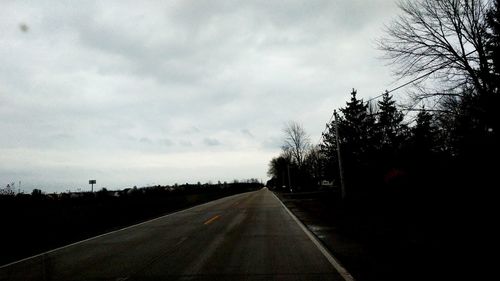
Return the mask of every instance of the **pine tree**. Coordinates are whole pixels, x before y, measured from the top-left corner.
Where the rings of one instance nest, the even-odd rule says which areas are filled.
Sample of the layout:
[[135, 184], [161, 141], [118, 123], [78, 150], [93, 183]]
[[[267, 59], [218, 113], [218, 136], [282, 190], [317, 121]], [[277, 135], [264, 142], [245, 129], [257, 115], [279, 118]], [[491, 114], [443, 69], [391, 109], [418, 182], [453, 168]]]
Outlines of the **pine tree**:
[[329, 124], [325, 124], [327, 128], [325, 133], [323, 133], [322, 138], [322, 142], [319, 147], [320, 149], [321, 157], [323, 160], [323, 174], [326, 179], [331, 180], [339, 177], [338, 172], [337, 148], [336, 137], [337, 139], [335, 128], [335, 121], [333, 121]]
[[393, 149], [397, 148], [400, 144], [403, 133], [403, 127], [402, 122], [404, 117], [402, 113], [397, 108], [394, 101], [392, 96], [386, 91], [382, 96], [382, 100], [378, 102], [379, 109], [380, 111], [378, 117], [378, 125], [380, 130], [382, 147], [386, 149]]
[[[339, 136], [339, 142], [341, 150], [345, 175], [347, 180], [353, 188], [364, 186], [361, 181], [369, 181], [368, 172], [373, 161], [375, 148], [373, 141], [374, 119], [368, 110], [368, 104], [356, 97], [357, 93], [353, 88], [350, 100], [347, 102], [345, 107], [340, 109], [342, 116], [337, 117]], [[328, 127], [328, 132], [324, 135], [324, 139], [322, 147], [322, 152], [327, 153], [326, 157], [329, 161], [327, 163], [337, 174], [338, 172], [337, 146], [336, 141], [335, 123], [333, 121]], [[334, 176], [339, 178], [338, 174]]]
[[430, 152], [434, 149], [437, 144], [437, 129], [435, 125], [434, 118], [432, 115], [423, 108], [418, 114], [416, 121], [416, 125], [412, 129], [412, 135], [414, 142], [415, 147], [418, 153], [425, 153]]
[[344, 117], [339, 122], [340, 145], [345, 145], [348, 151], [357, 159], [361, 160], [369, 150], [371, 137], [369, 132], [371, 132], [374, 126], [374, 120], [371, 115], [368, 114], [368, 104], [364, 103], [362, 99], [357, 99], [356, 96], [357, 92], [354, 88], [351, 93], [351, 97], [350, 101], [346, 103], [346, 107], [340, 109]]

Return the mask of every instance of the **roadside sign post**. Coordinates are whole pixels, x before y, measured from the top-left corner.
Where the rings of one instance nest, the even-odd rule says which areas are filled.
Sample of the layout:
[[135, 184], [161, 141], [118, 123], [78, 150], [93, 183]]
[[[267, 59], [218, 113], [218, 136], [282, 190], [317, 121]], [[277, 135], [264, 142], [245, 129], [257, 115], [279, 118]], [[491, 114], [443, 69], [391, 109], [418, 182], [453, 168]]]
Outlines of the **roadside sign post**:
[[93, 192], [93, 185], [96, 184], [96, 180], [89, 180], [89, 184], [91, 184], [91, 192]]

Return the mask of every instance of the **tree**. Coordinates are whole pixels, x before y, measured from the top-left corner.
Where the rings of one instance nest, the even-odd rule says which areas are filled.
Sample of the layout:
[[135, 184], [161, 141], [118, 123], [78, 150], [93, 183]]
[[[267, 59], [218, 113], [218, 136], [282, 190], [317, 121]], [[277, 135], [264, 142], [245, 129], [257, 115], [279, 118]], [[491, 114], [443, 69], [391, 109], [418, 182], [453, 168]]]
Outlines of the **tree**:
[[300, 169], [303, 165], [304, 159], [308, 149], [310, 145], [310, 141], [305, 131], [301, 125], [295, 122], [289, 122], [284, 129], [285, 137], [283, 148], [284, 151], [290, 153], [292, 161], [296, 163]]
[[34, 197], [41, 197], [43, 193], [42, 192], [40, 189], [33, 189], [31, 195]]
[[333, 120], [332, 122], [326, 125], [326, 131], [322, 135], [322, 141], [319, 146], [322, 162], [323, 174], [324, 179], [332, 180], [339, 177], [337, 146], [337, 136], [335, 128], [335, 124]]
[[489, 41], [487, 47], [488, 56], [492, 64], [492, 79], [493, 83], [491, 97], [484, 102], [491, 107], [485, 111], [491, 116], [487, 116], [487, 120], [493, 120], [488, 131], [492, 130], [496, 136], [497, 139], [492, 142], [498, 143], [498, 132], [499, 128], [498, 119], [496, 115], [496, 107], [499, 103], [500, 87], [500, 0], [496, 0], [493, 5], [488, 14], [488, 23], [490, 28]]
[[281, 188], [289, 185], [289, 170], [290, 165], [292, 165], [290, 157], [285, 153], [281, 153], [281, 155], [272, 159], [269, 164], [267, 175], [272, 178], [272, 182], [275, 186], [275, 188]]
[[404, 117], [401, 111], [396, 108], [395, 102], [392, 97], [387, 91], [383, 94], [382, 99], [378, 103], [379, 108], [380, 110], [378, 114], [378, 126], [380, 130], [382, 147], [396, 148], [400, 144], [404, 127], [402, 123]]
[[429, 112], [423, 108], [419, 112], [416, 119], [416, 125], [412, 129], [412, 135], [416, 149], [419, 154], [423, 153], [427, 153], [431, 151], [436, 147], [437, 143], [437, 129], [434, 118]]
[[[340, 178], [338, 163], [338, 156], [337, 137], [339, 142], [346, 180], [355, 186], [362, 187], [361, 181], [369, 181], [371, 170], [371, 164], [376, 160], [375, 153], [377, 150], [377, 135], [375, 125], [375, 119], [372, 113], [376, 110], [361, 99], [356, 98], [357, 92], [354, 88], [351, 92], [351, 100], [347, 102], [345, 107], [340, 109], [342, 116], [337, 116], [337, 125], [334, 120], [327, 128], [327, 132], [323, 136], [323, 142], [321, 145], [322, 154], [325, 155], [325, 162], [326, 175], [333, 172], [333, 178]], [[338, 126], [338, 136], [336, 131], [335, 126]]]
[[[487, 51], [488, 57], [491, 61], [493, 66], [493, 81], [500, 81], [500, 0], [495, 0], [493, 7], [489, 11], [487, 17], [487, 21], [490, 28], [490, 32], [488, 34], [488, 43], [486, 47]], [[500, 86], [497, 82], [494, 90], [498, 93]]]
[[[400, 0], [399, 5], [403, 14], [388, 27], [386, 37], [379, 40], [379, 47], [394, 66], [396, 75], [401, 78], [414, 78], [414, 82], [423, 77], [433, 77], [435, 82], [430, 89], [423, 88], [416, 96], [417, 101], [434, 97], [441, 111], [439, 118], [449, 131], [444, 134], [448, 137], [445, 146], [459, 167], [467, 167], [472, 182], [474, 178], [486, 178], [485, 174], [491, 174], [492, 166], [485, 164], [497, 160], [500, 152], [497, 145], [499, 128], [498, 119], [499, 90], [500, 76], [498, 72], [499, 59], [499, 31], [500, 21], [498, 0]], [[473, 168], [470, 163], [475, 163]]]
[[279, 157], [273, 158], [269, 164], [268, 174], [271, 178], [269, 184], [277, 187], [281, 187], [285, 186], [291, 189], [306, 189], [312, 187], [313, 178], [314, 178], [311, 172], [311, 167], [305, 167], [313, 163], [316, 164], [310, 152], [311, 148], [309, 138], [302, 126], [295, 122], [289, 122], [283, 130], [285, 134], [284, 143], [282, 147], [282, 151]]
[[[479, 94], [491, 91], [493, 82], [490, 75], [491, 69], [486, 48], [489, 43], [487, 17], [489, 6], [489, 1], [477, 0], [403, 0], [398, 3], [403, 14], [386, 29], [387, 36], [379, 41], [379, 48], [385, 52], [387, 58], [396, 66], [395, 74], [402, 78], [414, 78], [421, 75], [434, 74], [446, 88], [441, 90], [453, 91], [472, 84]], [[432, 93], [425, 93], [421, 98], [425, 98], [437, 95], [442, 95], [443, 91], [436, 91]]]
[[372, 142], [374, 137], [375, 120], [373, 115], [368, 114], [368, 104], [361, 99], [356, 99], [357, 92], [354, 88], [351, 93], [351, 97], [350, 101], [346, 103], [346, 107], [340, 109], [344, 117], [338, 119], [339, 125], [339, 137], [340, 145], [347, 147], [341, 149], [352, 154], [353, 159], [361, 160], [362, 159], [370, 154], [372, 146]]
[[314, 146], [309, 149], [305, 157], [304, 166], [306, 174], [310, 177], [311, 185], [317, 185], [321, 179], [323, 175], [323, 165], [324, 161], [320, 146]]

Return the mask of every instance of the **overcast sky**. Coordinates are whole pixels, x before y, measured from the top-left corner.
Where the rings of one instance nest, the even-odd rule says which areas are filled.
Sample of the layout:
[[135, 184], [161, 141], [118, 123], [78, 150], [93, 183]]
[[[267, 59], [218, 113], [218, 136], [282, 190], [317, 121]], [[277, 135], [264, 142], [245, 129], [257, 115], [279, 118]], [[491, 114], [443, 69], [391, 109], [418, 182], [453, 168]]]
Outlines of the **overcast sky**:
[[286, 122], [292, 120], [302, 124], [315, 144], [334, 109], [344, 105], [352, 88], [358, 89], [359, 96], [366, 99], [394, 86], [394, 80], [374, 41], [383, 33], [383, 26], [396, 16], [397, 10], [394, 0], [254, 1], [130, 1], [10, 1], [0, 0], [0, 188], [11, 182], [22, 182], [22, 189], [29, 192], [36, 187], [48, 192], [88, 187], [88, 179], [97, 179], [97, 188], [117, 189], [136, 185], [185, 183], [252, 178], [266, 180], [268, 161], [279, 153], [283, 137], [282, 130]]

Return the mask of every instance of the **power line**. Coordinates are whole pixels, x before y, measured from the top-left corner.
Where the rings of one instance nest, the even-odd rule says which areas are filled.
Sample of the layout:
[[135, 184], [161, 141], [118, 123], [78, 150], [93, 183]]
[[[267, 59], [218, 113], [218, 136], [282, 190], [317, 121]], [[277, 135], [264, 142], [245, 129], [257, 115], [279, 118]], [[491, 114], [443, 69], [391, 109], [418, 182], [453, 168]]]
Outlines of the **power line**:
[[[367, 100], [366, 103], [368, 103], [383, 96], [384, 94], [388, 94], [396, 91], [404, 87], [426, 77], [451, 64], [454, 63], [460, 59], [458, 58], [453, 60], [452, 60], [444, 64], [442, 64], [438, 67], [407, 82], [392, 89], [387, 91], [387, 90], [383, 93]], [[407, 111], [407, 113], [403, 116], [406, 117], [407, 115], [410, 111], [414, 111], [414, 107], [421, 102], [419, 101], [413, 105], [408, 109], [402, 109], [403, 111]], [[326, 126], [318, 140], [318, 144], [320, 143], [322, 139], [324, 134], [328, 128], [328, 126]], [[327, 124], [327, 125], [330, 124], [333, 118], [335, 113], [331, 115], [331, 117]], [[466, 57], [475, 52], [477, 52], [474, 50], [464, 55]], [[414, 120], [412, 120], [412, 121], [407, 124], [411, 124]], [[433, 111], [434, 107], [431, 111]], [[440, 99], [442, 98], [441, 96]]]
[[[383, 93], [366, 101], [367, 103], [375, 99], [382, 97], [384, 94], [393, 92], [406, 86], [433, 73], [434, 72], [438, 70], [436, 68], [435, 70], [420, 76], [414, 79], [395, 88], [390, 90]], [[319, 139], [318, 140], [318, 144], [320, 143], [322, 139], [324, 134], [328, 128], [328, 126], [326, 126], [322, 133], [321, 134]], [[328, 122], [327, 125], [331, 123], [332, 120], [335, 114], [336, 113], [333, 113]]]
[[439, 113], [446, 112], [448, 111], [437, 109], [429, 109], [423, 108], [425, 109], [400, 109], [403, 111], [409, 111], [420, 112], [424, 110], [428, 112], [437, 112]]
[[388, 94], [398, 90], [406, 86], [415, 82], [416, 81], [426, 77], [440, 69], [434, 69], [434, 70], [422, 75], [415, 78], [410, 81], [398, 86], [397, 87], [383, 93], [375, 97], [371, 98], [367, 100], [367, 103], [373, 100], [377, 99], [381, 97], [385, 94]]
[[[447, 66], [459, 60], [458, 58], [441, 65], [438, 67], [430, 71], [415, 78], [410, 81], [396, 87], [377, 96], [370, 99], [366, 101], [369, 102], [375, 99], [382, 97], [384, 94], [393, 92], [415, 82], [416, 81], [426, 77]], [[474, 50], [464, 55], [466, 57], [475, 52], [477, 52]]]
[[332, 115], [326, 125], [324, 130], [323, 130], [317, 143], [320, 144], [326, 131], [328, 128], [328, 124], [330, 124], [334, 117], [335, 113], [335, 110], [332, 114]]
[[[418, 100], [418, 101], [414, 103], [411, 107], [406, 109], [402, 109], [401, 111], [406, 110], [406, 112], [403, 116], [403, 119], [407, 117], [408, 114], [412, 111], [414, 111], [414, 109], [420, 102], [420, 100]], [[414, 122], [416, 119], [416, 117], [413, 118], [405, 124], [407, 126]]]
[[[429, 109], [421, 108], [423, 109], [414, 109], [414, 108], [423, 101], [421, 99], [419, 100], [410, 107], [401, 109], [401, 111], [406, 111], [403, 118], [407, 118], [405, 117], [411, 112], [416, 111], [420, 112], [424, 110], [426, 111], [433, 112], [442, 112], [442, 110], [436, 110], [435, 108], [440, 102], [443, 99], [444, 95], [440, 95], [439, 97], [432, 107]], [[407, 126], [411, 124], [416, 121], [417, 117], [418, 116], [415, 116], [409, 120], [405, 125]]]

